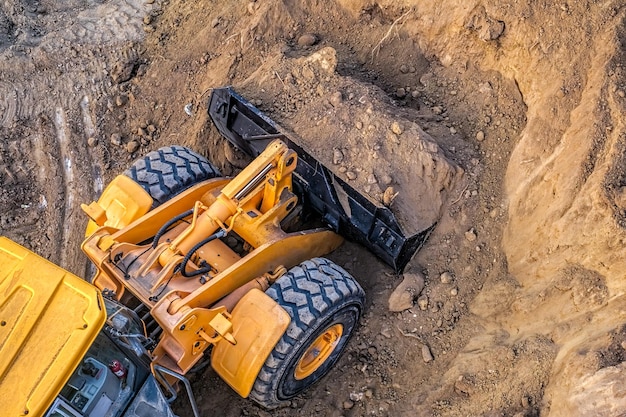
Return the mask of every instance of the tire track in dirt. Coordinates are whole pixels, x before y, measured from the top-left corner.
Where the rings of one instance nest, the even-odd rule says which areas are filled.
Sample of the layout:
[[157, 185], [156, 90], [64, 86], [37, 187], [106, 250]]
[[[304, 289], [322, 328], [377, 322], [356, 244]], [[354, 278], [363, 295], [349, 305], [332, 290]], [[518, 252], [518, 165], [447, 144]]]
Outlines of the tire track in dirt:
[[[44, 16], [24, 15], [19, 24], [26, 30], [36, 28], [39, 37], [22, 38], [28, 45], [20, 45], [20, 39], [16, 40], [16, 48], [0, 51], [0, 94], [0, 129], [6, 129], [8, 139], [17, 142], [25, 153], [16, 157], [30, 160], [31, 176], [29, 180], [35, 192], [22, 207], [7, 207], [7, 218], [34, 218], [37, 222], [24, 242], [53, 261], [81, 276], [87, 273], [87, 261], [80, 251], [86, 220], [79, 207], [80, 203], [89, 203], [102, 192], [104, 167], [102, 157], [86, 145], [89, 137], [102, 140], [97, 113], [115, 88], [109, 79], [116, 64], [137, 60], [139, 56], [138, 44], [145, 36], [143, 18], [159, 7], [142, 0], [112, 0], [104, 3], [94, 2], [87, 6], [79, 0], [69, 0], [61, 4], [50, 5]], [[3, 233], [14, 236], [19, 233], [15, 229], [18, 225], [13, 222]], [[38, 246], [37, 234], [49, 242], [44, 248]], [[39, 204], [29, 202], [37, 197], [39, 192]], [[21, 53], [27, 47], [27, 56]]]

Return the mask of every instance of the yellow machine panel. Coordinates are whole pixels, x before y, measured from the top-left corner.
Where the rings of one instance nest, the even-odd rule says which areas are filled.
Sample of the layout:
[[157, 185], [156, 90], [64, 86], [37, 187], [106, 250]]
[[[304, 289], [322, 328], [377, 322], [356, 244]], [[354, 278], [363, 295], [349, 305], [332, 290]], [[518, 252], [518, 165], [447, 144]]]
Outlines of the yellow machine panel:
[[236, 344], [232, 344], [226, 340], [219, 341], [214, 347], [211, 358], [211, 365], [222, 378], [242, 397], [247, 397], [250, 393], [257, 376], [265, 361], [291, 321], [289, 314], [272, 299], [260, 290], [254, 289], [246, 294], [232, 311], [232, 318], [233, 334]]
[[0, 402], [3, 416], [40, 416], [45, 412], [79, 363], [105, 322], [106, 314], [100, 292], [90, 284], [4, 237], [0, 237]]
[[107, 226], [117, 229], [121, 229], [148, 212], [153, 204], [153, 200], [150, 196], [143, 188], [130, 178], [124, 175], [119, 175], [108, 185], [100, 197], [97, 202], [93, 202], [89, 205], [84, 204], [80, 205], [83, 210], [91, 219], [88, 224], [85, 236], [89, 236], [95, 232], [99, 226]]

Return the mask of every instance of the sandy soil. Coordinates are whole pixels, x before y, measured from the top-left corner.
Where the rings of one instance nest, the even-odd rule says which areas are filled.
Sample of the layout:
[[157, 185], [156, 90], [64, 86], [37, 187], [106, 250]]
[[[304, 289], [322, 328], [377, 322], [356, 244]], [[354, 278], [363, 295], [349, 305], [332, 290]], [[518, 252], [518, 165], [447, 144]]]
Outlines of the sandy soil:
[[[302, 415], [357, 416], [613, 416], [626, 414], [623, 380], [626, 343], [624, 282], [626, 226], [626, 127], [623, 120], [626, 102], [624, 5], [620, 1], [528, 2], [482, 0], [441, 2], [340, 0], [333, 2], [271, 0], [202, 2], [138, 0], [17, 0], [0, 2], [0, 232], [82, 276], [90, 272], [79, 247], [86, 222], [78, 204], [95, 199], [105, 184], [138, 157], [163, 145], [183, 144], [205, 154], [226, 174], [236, 173], [246, 162], [216, 133], [205, 110], [211, 88], [231, 84], [358, 189], [376, 201], [389, 186], [399, 194], [390, 207], [410, 230], [438, 223], [429, 240], [404, 272], [424, 277], [424, 289], [410, 292], [408, 306], [402, 312], [390, 312], [390, 297], [403, 279], [359, 246], [347, 243], [330, 256], [360, 280], [368, 295], [367, 309], [358, 332], [332, 374], [283, 409], [270, 413], [235, 395], [210, 369], [193, 379], [202, 414], [232, 416]], [[182, 401], [176, 405], [179, 415], [191, 415]]]

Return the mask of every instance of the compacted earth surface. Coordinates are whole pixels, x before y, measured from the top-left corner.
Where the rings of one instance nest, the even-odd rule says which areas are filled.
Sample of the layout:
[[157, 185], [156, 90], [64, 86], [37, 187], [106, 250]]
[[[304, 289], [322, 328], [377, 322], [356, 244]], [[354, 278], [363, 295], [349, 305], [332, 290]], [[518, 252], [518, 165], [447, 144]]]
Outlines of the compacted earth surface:
[[[204, 154], [227, 175], [234, 175], [249, 161], [217, 134], [205, 110], [212, 88], [230, 85], [275, 121], [287, 134], [369, 199], [389, 206], [409, 234], [436, 225], [428, 241], [399, 275], [364, 248], [349, 242], [328, 256], [355, 276], [367, 292], [366, 308], [359, 327], [341, 359], [327, 377], [283, 408], [269, 412], [238, 396], [209, 368], [191, 377], [202, 415], [243, 416], [611, 416], [626, 415], [626, 331], [625, 262], [626, 220], [626, 55], [626, 9], [622, 1], [457, 1], [279, 0], [190, 2], [182, 0], [11, 0], [0, 2], [0, 232], [79, 275], [88, 277], [91, 271], [79, 248], [87, 221], [79, 205], [96, 199], [107, 182], [148, 151], [178, 143]], [[182, 399], [174, 405], [179, 416], [192, 415]]]

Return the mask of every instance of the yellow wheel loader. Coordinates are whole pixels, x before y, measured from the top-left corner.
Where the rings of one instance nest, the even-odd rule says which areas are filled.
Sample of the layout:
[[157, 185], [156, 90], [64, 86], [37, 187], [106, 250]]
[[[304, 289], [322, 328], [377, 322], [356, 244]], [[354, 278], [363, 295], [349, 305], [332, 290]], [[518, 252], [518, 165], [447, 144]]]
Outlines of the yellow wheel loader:
[[[186, 375], [208, 364], [238, 393], [270, 409], [281, 405], [320, 379], [336, 362], [354, 330], [364, 307], [364, 292], [355, 279], [332, 261], [320, 257], [340, 246], [343, 234], [361, 243], [397, 270], [401, 270], [427, 237], [431, 228], [406, 237], [391, 212], [357, 193], [279, 131], [277, 125], [228, 87], [213, 90], [208, 111], [219, 131], [238, 148], [255, 159], [234, 178], [225, 178], [204, 158], [190, 149], [173, 145], [147, 154], [109, 184], [97, 201], [82, 207], [89, 220], [82, 249], [95, 266], [95, 273], [88, 283], [5, 238], [0, 238], [0, 400], [2, 415], [64, 417], [173, 416], [169, 404], [184, 385], [194, 414], [200, 415]], [[314, 215], [327, 226], [319, 228], [306, 228]]]

